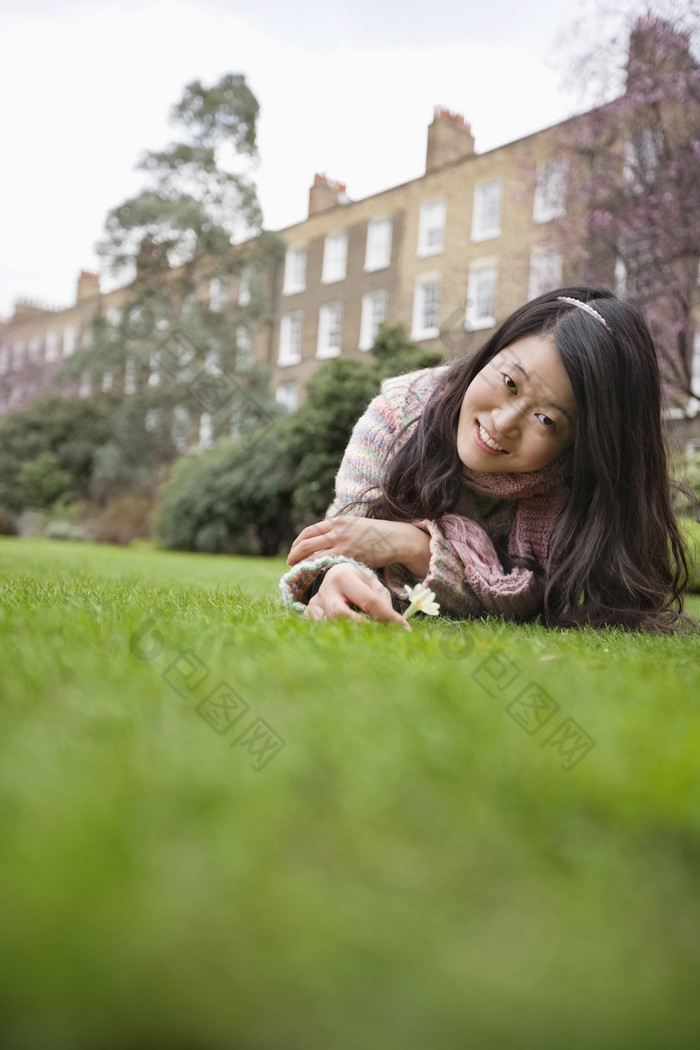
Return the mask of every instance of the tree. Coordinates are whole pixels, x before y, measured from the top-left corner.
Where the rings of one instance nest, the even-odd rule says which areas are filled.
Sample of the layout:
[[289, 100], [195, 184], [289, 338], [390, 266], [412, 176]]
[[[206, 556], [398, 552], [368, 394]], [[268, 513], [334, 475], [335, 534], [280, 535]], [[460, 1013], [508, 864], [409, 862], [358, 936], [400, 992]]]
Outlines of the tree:
[[408, 341], [402, 328], [382, 326], [371, 351], [373, 361], [331, 361], [314, 375], [308, 385], [306, 401], [292, 418], [290, 433], [290, 453], [296, 465], [293, 505], [294, 521], [300, 526], [323, 517], [333, 497], [334, 480], [354, 424], [377, 393], [383, 378], [437, 365], [442, 361], [441, 353], [421, 348]]
[[252, 175], [257, 160], [256, 141], [257, 101], [240, 74], [227, 74], [209, 89], [198, 80], [188, 85], [171, 115], [182, 135], [164, 149], [146, 152], [138, 165], [147, 177], [148, 187], [110, 212], [99, 252], [111, 277], [127, 282], [117, 319], [112, 315], [95, 320], [87, 348], [73, 357], [62, 373], [67, 385], [87, 374], [95, 387], [110, 387], [119, 399], [114, 442], [105, 459], [103, 477], [122, 487], [150, 485], [153, 472], [202, 439], [205, 443], [268, 418], [271, 408], [268, 372], [254, 362], [255, 332], [271, 322], [271, 271], [280, 257], [281, 243], [276, 235], [263, 231]]
[[26, 507], [44, 507], [61, 497], [82, 498], [89, 494], [96, 457], [99, 449], [109, 438], [110, 406], [106, 399], [91, 401], [53, 396], [34, 403], [24, 410], [11, 413], [0, 422], [0, 502], [16, 512]]
[[[598, 36], [589, 51], [585, 47], [574, 67], [586, 88], [594, 83], [608, 88], [614, 73], [624, 75], [624, 90], [616, 97], [565, 123], [555, 145], [559, 163], [568, 167], [567, 213], [556, 221], [559, 243], [568, 245], [570, 270], [585, 281], [611, 283], [645, 309], [659, 348], [668, 404], [678, 411], [696, 412], [700, 389], [693, 380], [694, 316], [699, 304], [698, 277], [700, 262], [700, 183], [696, 177], [700, 160], [700, 69], [691, 50], [698, 12], [693, 8], [682, 11], [676, 3], [674, 13], [665, 19], [648, 13], [632, 23], [624, 49], [621, 36], [612, 35], [606, 46]], [[610, 22], [601, 15], [593, 21], [597, 30]], [[571, 245], [579, 246], [572, 256]]]
[[442, 356], [409, 343], [401, 328], [381, 328], [369, 361], [333, 360], [322, 367], [310, 381], [306, 400], [296, 413], [276, 420], [261, 430], [253, 430], [234, 443], [224, 442], [215, 450], [178, 463], [165, 490], [159, 510], [158, 532], [166, 547], [217, 552], [277, 554], [305, 524], [323, 517], [333, 497], [334, 479], [354, 425], [380, 387], [381, 378], [439, 364]]

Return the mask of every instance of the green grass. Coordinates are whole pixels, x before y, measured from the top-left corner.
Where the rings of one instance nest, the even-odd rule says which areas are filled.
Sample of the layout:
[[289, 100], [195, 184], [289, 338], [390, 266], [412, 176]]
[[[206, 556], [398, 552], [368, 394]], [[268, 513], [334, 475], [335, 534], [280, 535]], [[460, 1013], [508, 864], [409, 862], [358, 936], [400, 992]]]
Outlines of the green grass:
[[[282, 561], [154, 553], [56, 543], [4, 540], [0, 542], [2, 690], [0, 746], [0, 1045], [6, 1050], [371, 1050], [696, 1047], [700, 1038], [700, 892], [700, 748], [699, 647], [698, 637], [649, 637], [610, 631], [565, 633], [487, 622], [414, 621], [413, 634], [376, 624], [314, 624], [282, 608], [276, 595]], [[224, 682], [243, 717], [223, 736], [196, 706]], [[523, 690], [558, 708], [543, 728], [529, 735], [523, 705], [506, 706]], [[563, 722], [596, 743], [578, 762], [566, 755]], [[255, 755], [265, 731], [284, 748]]]

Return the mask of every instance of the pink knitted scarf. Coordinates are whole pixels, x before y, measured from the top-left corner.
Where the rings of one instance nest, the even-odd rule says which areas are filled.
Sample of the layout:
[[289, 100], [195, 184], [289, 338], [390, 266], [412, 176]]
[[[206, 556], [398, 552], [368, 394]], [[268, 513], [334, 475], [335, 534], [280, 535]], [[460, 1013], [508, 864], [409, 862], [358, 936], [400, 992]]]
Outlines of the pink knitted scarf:
[[[529, 559], [542, 568], [546, 567], [549, 540], [553, 526], [568, 497], [569, 491], [566, 483], [571, 474], [571, 453], [567, 452], [542, 470], [529, 473], [484, 473], [464, 468], [465, 485], [479, 495], [489, 496], [496, 500], [517, 500], [515, 520], [508, 539], [508, 553], [512, 558]], [[533, 614], [540, 603], [543, 590], [542, 579], [531, 570], [517, 565], [509, 574], [504, 571], [493, 543], [482, 527], [471, 519], [452, 514], [440, 518], [440, 528], [463, 563], [465, 579], [484, 607], [510, 617], [525, 618]]]

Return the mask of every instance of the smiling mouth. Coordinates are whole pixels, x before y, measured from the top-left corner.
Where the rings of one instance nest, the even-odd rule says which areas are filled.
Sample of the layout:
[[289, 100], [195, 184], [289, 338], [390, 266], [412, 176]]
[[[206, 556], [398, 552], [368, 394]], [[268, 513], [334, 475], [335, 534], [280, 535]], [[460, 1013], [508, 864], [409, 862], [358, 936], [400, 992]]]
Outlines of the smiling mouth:
[[481, 443], [487, 446], [488, 449], [494, 452], [502, 454], [509, 454], [507, 450], [497, 443], [485, 429], [481, 423], [477, 420], [476, 432]]

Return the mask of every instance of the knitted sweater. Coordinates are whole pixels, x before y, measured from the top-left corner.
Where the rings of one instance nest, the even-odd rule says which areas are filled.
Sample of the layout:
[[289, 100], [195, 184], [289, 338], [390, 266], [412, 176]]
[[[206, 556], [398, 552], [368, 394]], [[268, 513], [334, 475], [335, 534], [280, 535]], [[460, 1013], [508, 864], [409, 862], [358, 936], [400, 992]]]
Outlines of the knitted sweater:
[[[569, 493], [565, 483], [570, 459], [565, 455], [544, 469], [528, 474], [483, 473], [464, 468], [464, 482], [455, 512], [438, 519], [412, 522], [430, 535], [430, 562], [427, 576], [420, 582], [404, 565], [392, 564], [376, 572], [398, 601], [405, 600], [404, 585], [422, 582], [434, 592], [442, 613], [461, 618], [492, 614], [523, 621], [541, 612], [543, 588], [541, 577], [519, 566], [506, 574], [496, 552], [494, 541], [507, 536], [509, 555], [533, 560], [544, 569], [550, 530]], [[347, 506], [359, 500], [368, 501], [379, 494], [381, 478], [388, 458], [409, 438], [445, 366], [384, 380], [380, 392], [354, 427], [336, 479], [336, 494], [326, 516], [362, 515], [362, 505]], [[284, 602], [302, 610], [313, 580], [320, 569], [341, 561], [359, 564], [350, 557], [321, 555], [298, 564], [282, 578], [280, 586]]]

